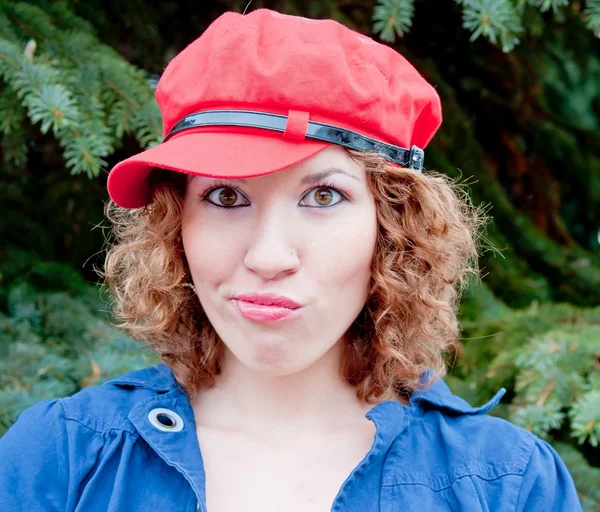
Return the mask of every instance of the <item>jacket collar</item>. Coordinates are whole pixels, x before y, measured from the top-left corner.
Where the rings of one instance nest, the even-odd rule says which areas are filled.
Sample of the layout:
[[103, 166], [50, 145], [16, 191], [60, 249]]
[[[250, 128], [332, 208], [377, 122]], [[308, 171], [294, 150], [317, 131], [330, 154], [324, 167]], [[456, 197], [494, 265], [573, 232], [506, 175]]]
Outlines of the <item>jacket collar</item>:
[[444, 380], [439, 379], [427, 389], [417, 391], [412, 394], [411, 400], [411, 404], [418, 406], [424, 403], [434, 407], [460, 414], [485, 414], [497, 405], [506, 392], [506, 389], [502, 388], [486, 403], [478, 407], [474, 407], [460, 397], [453, 394]]
[[[507, 391], [502, 387], [488, 402], [478, 407], [474, 407], [460, 397], [453, 394], [446, 383], [442, 379], [438, 379], [428, 388], [414, 392], [410, 401], [411, 405], [418, 406], [426, 405], [460, 414], [485, 414], [497, 405]], [[159, 393], [168, 393], [179, 386], [170, 368], [161, 362], [158, 365], [130, 372], [109, 381], [110, 384], [140, 387], [153, 390]], [[427, 378], [430, 373], [425, 371], [421, 378]]]
[[[118, 386], [144, 388], [155, 391], [155, 395], [147, 395], [136, 403], [128, 412], [128, 418], [139, 433], [153, 450], [170, 465], [176, 468], [188, 481], [194, 490], [198, 503], [205, 503], [206, 475], [202, 456], [196, 434], [194, 412], [183, 389], [176, 380], [172, 371], [162, 361], [158, 365], [127, 373], [106, 383]], [[438, 380], [427, 389], [413, 393], [409, 406], [405, 406], [394, 400], [387, 400], [374, 405], [365, 416], [376, 424], [376, 432], [374, 442], [367, 456], [348, 478], [335, 500], [338, 505], [345, 500], [350, 502], [355, 494], [365, 492], [364, 485], [370, 486], [367, 491], [378, 492], [379, 482], [374, 480], [367, 484], [357, 484], [362, 480], [358, 476], [368, 464], [378, 465], [385, 457], [393, 443], [407, 428], [414, 408], [428, 405], [435, 408], [440, 408], [463, 414], [474, 414], [487, 412], [499, 401], [505, 390], [501, 389], [489, 403], [477, 408], [471, 407], [467, 402], [451, 393], [448, 387], [442, 380]], [[171, 432], [159, 431], [149, 418], [154, 417], [158, 411], [176, 413], [184, 424], [193, 427]]]
[[129, 372], [106, 382], [106, 384], [112, 384], [122, 386], [128, 386], [139, 387], [153, 390], [160, 394], [169, 392], [179, 386], [171, 369], [162, 362], [157, 365]]

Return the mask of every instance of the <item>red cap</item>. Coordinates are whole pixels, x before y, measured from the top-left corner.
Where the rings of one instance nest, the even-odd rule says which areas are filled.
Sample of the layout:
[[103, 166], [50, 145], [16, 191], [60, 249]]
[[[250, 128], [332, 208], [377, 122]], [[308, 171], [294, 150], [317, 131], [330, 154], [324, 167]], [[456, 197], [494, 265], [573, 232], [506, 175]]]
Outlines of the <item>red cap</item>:
[[257, 9], [245, 15], [228, 11], [218, 18], [195, 40], [170, 61], [156, 87], [156, 98], [162, 114], [164, 142], [116, 164], [108, 178], [108, 191], [113, 201], [125, 208], [143, 207], [151, 201], [146, 179], [153, 167], [206, 176], [236, 178], [259, 176], [286, 168], [310, 157], [333, 143], [360, 150], [376, 150], [387, 155], [396, 163], [421, 170], [424, 150], [442, 122], [441, 104], [437, 92], [404, 57], [394, 50], [329, 19], [318, 20], [282, 14], [268, 9]]

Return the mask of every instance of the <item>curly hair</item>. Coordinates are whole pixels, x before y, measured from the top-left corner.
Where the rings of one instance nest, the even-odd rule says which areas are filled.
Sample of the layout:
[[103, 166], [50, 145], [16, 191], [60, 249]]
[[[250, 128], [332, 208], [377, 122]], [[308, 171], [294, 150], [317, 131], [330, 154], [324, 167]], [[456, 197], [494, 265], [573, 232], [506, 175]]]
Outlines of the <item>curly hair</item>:
[[[344, 148], [351, 157], [366, 169], [368, 186], [375, 200], [379, 227], [371, 270], [370, 290], [364, 307], [348, 330], [340, 364], [341, 375], [355, 388], [358, 399], [372, 403], [385, 396], [405, 395], [429, 385], [446, 374], [444, 353], [454, 346], [460, 336], [457, 315], [460, 297], [471, 277], [479, 278], [478, 268], [479, 230], [488, 220], [481, 209], [473, 206], [466, 191], [446, 175], [431, 171], [420, 173], [393, 164], [380, 154], [359, 152]], [[192, 400], [202, 388], [215, 386], [225, 346], [202, 309], [195, 293], [183, 285], [190, 277], [181, 237], [181, 220], [187, 178], [186, 174], [154, 168], [149, 177], [153, 200], [147, 207], [136, 209], [124, 209], [109, 200], [104, 211], [112, 225], [113, 240], [108, 240], [105, 267], [101, 274], [112, 293], [116, 326], [125, 329], [132, 338], [145, 343], [173, 372], [177, 380]]]

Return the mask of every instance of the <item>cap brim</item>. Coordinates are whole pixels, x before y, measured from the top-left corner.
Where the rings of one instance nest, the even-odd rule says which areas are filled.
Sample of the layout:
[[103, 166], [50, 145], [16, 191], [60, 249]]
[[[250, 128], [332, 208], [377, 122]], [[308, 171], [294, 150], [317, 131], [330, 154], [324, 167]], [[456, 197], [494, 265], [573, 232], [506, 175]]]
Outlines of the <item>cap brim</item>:
[[246, 133], [218, 132], [208, 132], [185, 133], [180, 135], [120, 162], [112, 169], [108, 177], [107, 186], [109, 194], [113, 201], [124, 208], [138, 208], [147, 205], [151, 200], [146, 179], [152, 168], [156, 167], [201, 176], [232, 178], [244, 178], [263, 175], [278, 171], [305, 160], [332, 144], [311, 140], [296, 141], [278, 136], [259, 135]]

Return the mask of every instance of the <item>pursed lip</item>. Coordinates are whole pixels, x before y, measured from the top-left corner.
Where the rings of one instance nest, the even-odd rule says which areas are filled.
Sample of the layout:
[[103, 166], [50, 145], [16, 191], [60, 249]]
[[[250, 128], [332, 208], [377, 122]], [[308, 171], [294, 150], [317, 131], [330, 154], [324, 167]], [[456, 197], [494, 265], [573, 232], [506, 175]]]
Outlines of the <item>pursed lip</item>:
[[235, 295], [235, 299], [260, 305], [284, 307], [290, 309], [299, 309], [302, 305], [287, 297], [269, 293], [265, 294], [250, 293]]

